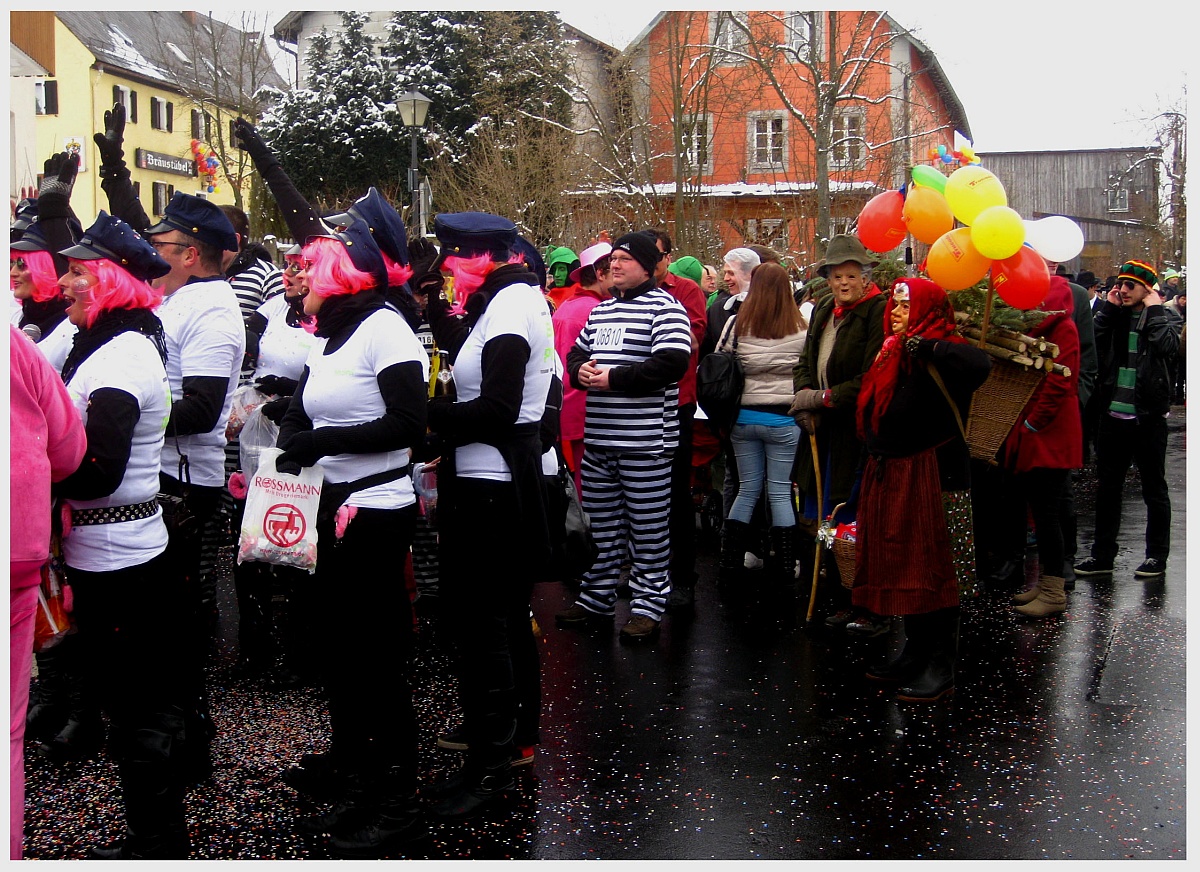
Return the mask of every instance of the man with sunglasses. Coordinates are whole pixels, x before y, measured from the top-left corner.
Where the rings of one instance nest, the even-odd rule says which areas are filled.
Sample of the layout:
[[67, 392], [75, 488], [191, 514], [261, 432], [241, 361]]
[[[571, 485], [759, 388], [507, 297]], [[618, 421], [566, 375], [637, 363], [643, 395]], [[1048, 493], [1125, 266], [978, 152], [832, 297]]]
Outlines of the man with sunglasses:
[[1171, 389], [1168, 366], [1179, 352], [1180, 326], [1164, 309], [1162, 298], [1156, 290], [1157, 276], [1153, 268], [1142, 261], [1129, 261], [1122, 265], [1116, 281], [1095, 319], [1095, 337], [1101, 365], [1097, 389], [1101, 412], [1096, 448], [1098, 485], [1096, 497], [1095, 537], [1090, 558], [1075, 567], [1077, 576], [1111, 575], [1118, 550], [1123, 486], [1127, 470], [1136, 462], [1148, 515], [1145, 537], [1145, 561], [1134, 571], [1137, 577], [1156, 580], [1164, 575], [1170, 547], [1171, 509], [1165, 473], [1167, 434], [1166, 419], [1170, 411]]

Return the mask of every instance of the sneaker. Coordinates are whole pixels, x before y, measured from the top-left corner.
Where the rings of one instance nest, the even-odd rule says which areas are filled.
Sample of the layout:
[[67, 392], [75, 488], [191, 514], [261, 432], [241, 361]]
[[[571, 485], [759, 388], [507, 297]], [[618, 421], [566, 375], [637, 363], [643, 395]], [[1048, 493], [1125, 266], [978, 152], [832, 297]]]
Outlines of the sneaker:
[[675, 612], [687, 611], [694, 608], [694, 589], [689, 587], [684, 587], [673, 587], [667, 599], [667, 607], [668, 611]]
[[878, 637], [888, 632], [891, 627], [891, 618], [878, 616], [868, 613], [863, 613], [856, 617], [844, 626], [847, 633], [866, 638]]
[[622, 640], [637, 641], [649, 639], [656, 635], [659, 629], [659, 622], [645, 615], [633, 615], [622, 629], [620, 635]]
[[1113, 565], [1111, 561], [1103, 561], [1093, 557], [1078, 564], [1073, 567], [1077, 576], [1087, 576], [1109, 574], [1113, 573]]
[[605, 615], [591, 611], [580, 604], [576, 603], [564, 611], [556, 614], [555, 619], [559, 627], [583, 627], [589, 624], [612, 620], [613, 615]]
[[438, 736], [436, 743], [439, 748], [456, 751], [466, 751], [470, 749], [466, 739], [465, 731], [461, 726]]
[[1156, 578], [1165, 575], [1166, 561], [1156, 558], [1147, 558], [1135, 571], [1135, 576], [1145, 578]]
[[533, 765], [535, 753], [534, 746], [517, 746], [515, 750], [515, 755], [510, 764], [510, 767], [514, 768]]
[[824, 621], [827, 627], [836, 628], [844, 628], [854, 617], [854, 613], [852, 609], [848, 608], [844, 608], [826, 617]]

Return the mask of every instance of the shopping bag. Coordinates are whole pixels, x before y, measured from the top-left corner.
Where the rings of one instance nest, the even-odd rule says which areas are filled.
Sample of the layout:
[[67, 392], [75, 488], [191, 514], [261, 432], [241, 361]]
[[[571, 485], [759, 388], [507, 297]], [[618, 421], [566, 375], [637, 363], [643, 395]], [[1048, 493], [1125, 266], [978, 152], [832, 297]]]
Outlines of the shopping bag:
[[248, 384], [237, 388], [231, 398], [231, 407], [227, 423], [225, 434], [227, 441], [238, 438], [249, 418], [250, 414], [270, 397], [260, 391], [253, 385]]
[[249, 476], [258, 469], [264, 449], [275, 447], [279, 432], [279, 426], [263, 415], [260, 407], [256, 407], [249, 414], [240, 433], [239, 442], [239, 467], [245, 475]]
[[279, 448], [265, 448], [257, 469], [247, 482], [246, 506], [240, 531], [237, 562], [256, 561], [304, 569], [311, 573], [315, 572], [317, 556], [317, 518], [324, 473], [319, 465], [302, 468], [298, 475], [283, 474], [276, 469], [276, 460], [282, 452]]

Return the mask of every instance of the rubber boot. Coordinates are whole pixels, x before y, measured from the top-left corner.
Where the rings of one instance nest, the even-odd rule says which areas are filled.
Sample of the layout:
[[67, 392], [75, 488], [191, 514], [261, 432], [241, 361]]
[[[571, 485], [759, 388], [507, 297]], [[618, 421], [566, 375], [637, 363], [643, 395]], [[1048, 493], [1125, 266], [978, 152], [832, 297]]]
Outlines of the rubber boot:
[[865, 676], [868, 680], [886, 683], [897, 683], [904, 684], [916, 678], [925, 665], [924, 647], [929, 640], [921, 634], [920, 615], [903, 616], [905, 635], [905, 643], [899, 656], [894, 659], [882, 662], [868, 667]]
[[906, 632], [915, 629], [918, 635], [924, 637], [921, 668], [914, 678], [900, 687], [897, 693], [897, 700], [913, 702], [935, 702], [953, 694], [955, 687], [955, 669], [957, 660], [959, 607], [951, 607], [926, 614], [906, 616]]
[[794, 527], [771, 527], [769, 533], [774, 556], [772, 578], [780, 588], [789, 591], [794, 591], [796, 586], [796, 531]]
[[516, 784], [509, 759], [485, 768], [468, 762], [458, 786], [445, 794], [431, 807], [431, 813], [438, 819], [444, 821], [461, 821], [472, 817], [501, 800], [505, 793], [515, 788]]
[[1063, 577], [1047, 576], [1042, 576], [1039, 582], [1039, 593], [1037, 598], [1025, 604], [1016, 607], [1017, 612], [1028, 617], [1041, 618], [1066, 611], [1066, 596], [1064, 590], [1064, 581]]
[[727, 519], [722, 532], [718, 574], [718, 584], [727, 585], [740, 579], [744, 567], [744, 556], [750, 533], [750, 526], [743, 522]]
[[1042, 578], [1040, 575], [1031, 587], [1020, 593], [1013, 595], [1011, 599], [1014, 604], [1023, 605], [1031, 602], [1039, 597], [1041, 586]]

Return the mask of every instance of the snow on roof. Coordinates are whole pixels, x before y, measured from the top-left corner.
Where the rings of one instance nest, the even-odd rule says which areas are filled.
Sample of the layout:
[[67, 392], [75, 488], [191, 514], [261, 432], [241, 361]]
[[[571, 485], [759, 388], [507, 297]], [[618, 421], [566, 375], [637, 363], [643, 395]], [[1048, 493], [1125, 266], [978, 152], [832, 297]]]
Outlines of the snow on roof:
[[[720, 198], [753, 197], [767, 197], [798, 194], [816, 191], [816, 182], [783, 182], [770, 183], [733, 183], [713, 185], [709, 184], [688, 187], [687, 192], [694, 195]], [[677, 190], [676, 183], [662, 183], [628, 188], [602, 187], [585, 190], [577, 190], [568, 192], [573, 195], [624, 193], [642, 194], [649, 196], [674, 196]], [[880, 186], [872, 182], [843, 182], [830, 180], [829, 187], [831, 193], [866, 192], [879, 190]]]

